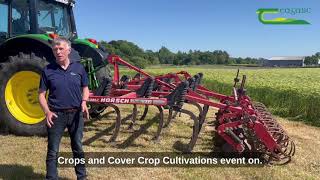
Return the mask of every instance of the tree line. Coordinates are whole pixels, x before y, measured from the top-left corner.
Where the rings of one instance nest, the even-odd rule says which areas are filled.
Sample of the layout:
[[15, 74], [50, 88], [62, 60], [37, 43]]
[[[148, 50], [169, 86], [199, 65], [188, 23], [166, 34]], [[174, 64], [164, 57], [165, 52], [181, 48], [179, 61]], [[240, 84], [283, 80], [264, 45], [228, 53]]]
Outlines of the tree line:
[[315, 53], [314, 55], [305, 57], [304, 64], [308, 66], [310, 66], [319, 65], [320, 59], [320, 52]]
[[231, 57], [226, 51], [220, 50], [208, 51], [190, 50], [187, 52], [183, 52], [179, 51], [175, 53], [170, 51], [169, 49], [163, 46], [157, 51], [148, 50], [144, 50], [135, 44], [124, 40], [118, 40], [116, 41], [109, 41], [111, 42], [101, 41], [100, 44], [101, 46], [106, 49], [109, 53], [118, 55], [128, 62], [141, 68], [143, 68], [149, 65], [165, 64], [182, 65], [194, 65], [217, 64], [257, 64], [262, 64], [264, 59], [260, 58], [259, 59], [253, 58], [240, 58], [242, 57], [235, 58]]

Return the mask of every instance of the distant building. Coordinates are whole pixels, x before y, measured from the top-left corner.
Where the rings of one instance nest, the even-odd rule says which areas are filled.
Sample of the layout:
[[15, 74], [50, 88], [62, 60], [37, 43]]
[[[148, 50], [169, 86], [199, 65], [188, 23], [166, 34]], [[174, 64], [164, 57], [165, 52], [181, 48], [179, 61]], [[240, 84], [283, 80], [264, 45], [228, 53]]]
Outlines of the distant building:
[[264, 65], [266, 66], [273, 67], [303, 67], [304, 65], [305, 56], [279, 56], [277, 57], [273, 57], [267, 60]]

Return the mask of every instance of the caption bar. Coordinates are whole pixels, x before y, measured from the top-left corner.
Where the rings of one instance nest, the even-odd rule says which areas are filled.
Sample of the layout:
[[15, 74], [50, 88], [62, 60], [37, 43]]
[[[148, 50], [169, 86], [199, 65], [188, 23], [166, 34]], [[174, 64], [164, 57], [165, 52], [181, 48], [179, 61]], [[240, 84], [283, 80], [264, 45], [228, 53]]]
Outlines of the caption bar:
[[242, 153], [240, 157], [239, 154], [228, 153], [228, 156], [223, 156], [218, 153], [194, 153], [182, 154], [178, 153], [146, 152], [99, 152], [89, 152], [84, 154], [84, 157], [73, 157], [71, 153], [61, 152], [58, 157], [58, 167], [73, 167], [79, 165], [84, 165], [87, 167], [200, 167], [223, 166], [232, 166], [236, 167], [241, 166], [262, 166], [265, 164], [261, 154], [257, 153], [243, 154]]

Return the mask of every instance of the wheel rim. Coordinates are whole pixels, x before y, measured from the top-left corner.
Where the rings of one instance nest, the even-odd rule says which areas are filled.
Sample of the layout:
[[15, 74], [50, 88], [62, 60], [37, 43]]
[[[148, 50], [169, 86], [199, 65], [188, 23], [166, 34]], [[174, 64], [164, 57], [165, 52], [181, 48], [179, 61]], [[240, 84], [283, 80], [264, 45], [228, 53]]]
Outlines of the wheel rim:
[[8, 109], [13, 116], [19, 121], [23, 123], [30, 124], [35, 124], [43, 120], [45, 116], [39, 104], [38, 97], [38, 88], [40, 79], [40, 75], [38, 73], [30, 71], [20, 71], [12, 76], [9, 80], [5, 88], [5, 101]]

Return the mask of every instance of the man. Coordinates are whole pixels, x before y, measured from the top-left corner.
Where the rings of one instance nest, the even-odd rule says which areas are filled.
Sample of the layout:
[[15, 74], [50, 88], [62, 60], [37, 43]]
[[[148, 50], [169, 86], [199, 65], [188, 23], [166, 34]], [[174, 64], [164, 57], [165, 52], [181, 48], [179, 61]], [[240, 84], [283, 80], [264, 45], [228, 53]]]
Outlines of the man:
[[[89, 97], [88, 80], [87, 74], [83, 66], [78, 62], [69, 58], [69, 55], [71, 51], [71, 44], [69, 40], [64, 38], [57, 38], [53, 40], [52, 47], [53, 53], [57, 61], [46, 66], [43, 71], [40, 82], [39, 89], [39, 102], [46, 116], [47, 129], [48, 133], [48, 144], [46, 164], [47, 170], [46, 179], [58, 179], [57, 164], [57, 158], [59, 150], [59, 145], [66, 126], [70, 136], [72, 149], [74, 158], [84, 158], [82, 146], [83, 128], [84, 124], [83, 115], [89, 120], [89, 115], [86, 103]], [[74, 168], [78, 179], [85, 179], [86, 177], [85, 165], [78, 165]], [[46, 91], [49, 90], [48, 103], [46, 99]]]

